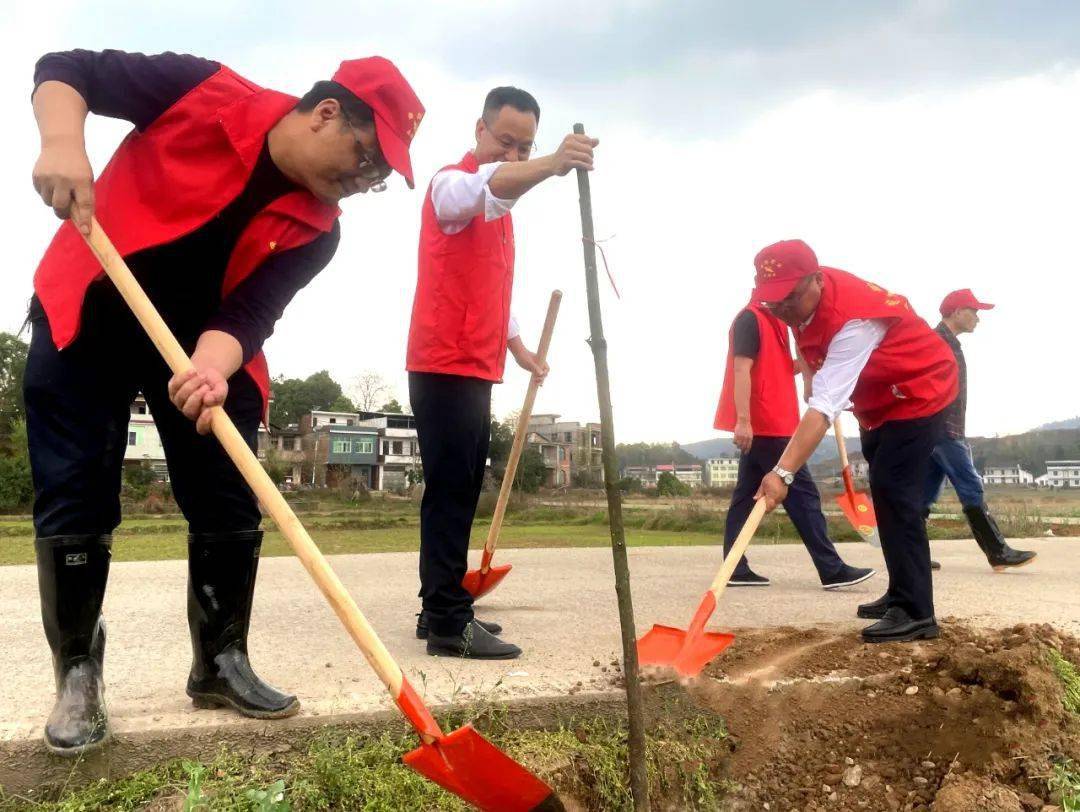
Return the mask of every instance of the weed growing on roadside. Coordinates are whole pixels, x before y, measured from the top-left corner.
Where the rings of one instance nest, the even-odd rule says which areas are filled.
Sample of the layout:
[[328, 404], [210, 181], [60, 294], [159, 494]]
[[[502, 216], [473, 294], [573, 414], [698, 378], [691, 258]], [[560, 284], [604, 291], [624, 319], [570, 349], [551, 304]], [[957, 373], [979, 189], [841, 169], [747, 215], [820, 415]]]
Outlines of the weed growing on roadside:
[[1063, 703], [1066, 710], [1074, 714], [1080, 715], [1080, 669], [1068, 659], [1063, 656], [1059, 650], [1052, 648], [1046, 653], [1056, 675], [1063, 685], [1064, 690]]
[[1080, 812], [1080, 765], [1076, 765], [1071, 761], [1067, 761], [1054, 765], [1052, 774], [1048, 781], [1048, 788], [1053, 792], [1060, 792], [1063, 812]]

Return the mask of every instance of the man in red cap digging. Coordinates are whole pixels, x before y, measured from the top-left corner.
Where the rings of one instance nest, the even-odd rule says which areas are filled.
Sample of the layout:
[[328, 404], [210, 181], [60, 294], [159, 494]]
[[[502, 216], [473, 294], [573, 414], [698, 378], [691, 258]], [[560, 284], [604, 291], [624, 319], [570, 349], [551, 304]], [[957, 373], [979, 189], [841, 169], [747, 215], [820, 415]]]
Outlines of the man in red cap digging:
[[755, 258], [756, 286], [752, 297], [793, 328], [801, 355], [814, 374], [809, 406], [775, 468], [763, 477], [756, 497], [765, 499], [770, 510], [786, 499], [795, 474], [807, 461], [838, 414], [850, 406], [860, 423], [863, 453], [870, 465], [870, 486], [890, 582], [886, 595], [879, 601], [859, 607], [859, 616], [879, 619], [861, 632], [866, 642], [906, 641], [937, 636], [928, 539], [921, 501], [932, 454], [944, 428], [945, 411], [959, 392], [956, 360], [940, 336], [916, 315], [905, 298], [843, 271], [819, 265], [814, 252], [801, 240], [789, 240], [765, 247]]
[[[729, 346], [722, 389], [714, 423], [714, 428], [734, 432], [734, 441], [740, 452], [738, 479], [732, 494], [725, 525], [724, 552], [726, 557], [752, 509], [756, 491], [763, 476], [775, 466], [799, 423], [798, 396], [794, 380], [796, 368], [792, 358], [788, 327], [764, 307], [752, 301], [736, 317], [729, 332]], [[796, 471], [784, 507], [807, 549], [824, 589], [835, 590], [861, 583], [876, 574], [874, 569], [852, 567], [842, 560], [828, 534], [819, 493], [805, 464]], [[743, 555], [728, 583], [732, 586], [769, 586], [769, 579], [753, 571]]]
[[954, 353], [959, 369], [959, 395], [946, 412], [944, 435], [934, 448], [925, 485], [923, 507], [927, 517], [942, 488], [946, 476], [952, 483], [975, 538], [994, 571], [1026, 565], [1037, 556], [1035, 552], [1017, 550], [1009, 546], [985, 503], [983, 483], [975, 468], [970, 447], [966, 440], [967, 371], [965, 358], [958, 335], [973, 332], [980, 320], [977, 311], [993, 309], [994, 305], [979, 302], [969, 288], [950, 292], [939, 305], [942, 320], [936, 329]]
[[[338, 202], [349, 195], [380, 190], [393, 170], [413, 186], [408, 149], [424, 109], [397, 67], [380, 56], [343, 62], [330, 81], [319, 81], [301, 98], [259, 87], [219, 63], [187, 55], [76, 51], [48, 54], [37, 63], [33, 106], [41, 136], [41, 152], [33, 171], [34, 189], [64, 222], [37, 269], [30, 315], [33, 331], [25, 375], [27, 430], [35, 491], [34, 518], [42, 617], [54, 664], [58, 697], [43, 734], [50, 751], [69, 756], [102, 745], [109, 732], [102, 685], [105, 627], [100, 615], [111, 555], [111, 533], [120, 521], [120, 482], [131, 400], [141, 390], [152, 411], [165, 450], [174, 495], [189, 524], [188, 617], [194, 654], [186, 691], [197, 707], [229, 706], [246, 716], [268, 719], [296, 714], [299, 701], [261, 681], [248, 662], [247, 640], [262, 533], [257, 500], [209, 431], [210, 407], [222, 405], [253, 449], [267, 403], [269, 377], [261, 347], [294, 294], [326, 266], [339, 244]], [[193, 361], [194, 372], [173, 377], [81, 238], [95, 215]], [[125, 119], [134, 125], [96, 182], [84, 148], [83, 129], [87, 112]]]
[[471, 528], [483, 480], [490, 436], [492, 384], [502, 380], [507, 348], [521, 367], [542, 380], [548, 368], [524, 345], [510, 311], [514, 266], [514, 230], [510, 211], [516, 200], [541, 182], [577, 169], [592, 170], [595, 138], [569, 133], [552, 154], [531, 158], [541, 110], [532, 94], [513, 87], [498, 87], [489, 92], [475, 128], [475, 147], [456, 163], [443, 168], [433, 178], [423, 204], [417, 282], [406, 356], [411, 403], [417, 424], [425, 486], [421, 509], [420, 590], [422, 605], [416, 629], [417, 636], [427, 640], [428, 654], [485, 659], [508, 659], [520, 656], [521, 649], [496, 637], [502, 627], [474, 619], [472, 596], [463, 586]]

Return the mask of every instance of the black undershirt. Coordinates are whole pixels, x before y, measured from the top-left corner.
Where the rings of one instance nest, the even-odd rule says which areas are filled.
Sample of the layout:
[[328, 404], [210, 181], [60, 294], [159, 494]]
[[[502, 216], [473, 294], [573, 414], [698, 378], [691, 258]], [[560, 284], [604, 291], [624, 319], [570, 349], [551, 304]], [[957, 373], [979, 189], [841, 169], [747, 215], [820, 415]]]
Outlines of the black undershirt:
[[750, 310], [742, 310], [734, 322], [732, 347], [734, 356], [756, 359], [760, 350], [760, 332], [756, 315]]

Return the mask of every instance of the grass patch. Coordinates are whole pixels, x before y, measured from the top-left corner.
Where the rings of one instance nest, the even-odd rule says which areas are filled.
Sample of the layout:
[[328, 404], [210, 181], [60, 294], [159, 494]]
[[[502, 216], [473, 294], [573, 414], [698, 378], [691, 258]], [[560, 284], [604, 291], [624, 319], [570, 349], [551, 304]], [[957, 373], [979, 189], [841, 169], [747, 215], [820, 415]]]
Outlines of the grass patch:
[[1052, 793], [1059, 793], [1061, 797], [1061, 805], [1063, 812], [1080, 812], [1080, 768], [1071, 761], [1067, 760], [1062, 763], [1054, 764], [1052, 773], [1048, 781], [1048, 787]]
[[[398, 726], [391, 730], [365, 732], [347, 728], [325, 728], [287, 752], [253, 756], [224, 750], [206, 762], [178, 760], [116, 780], [100, 780], [76, 790], [39, 798], [0, 797], [1, 812], [89, 812], [93, 810], [181, 809], [196, 812], [211, 810], [259, 810], [263, 812], [305, 812], [309, 810], [467, 810], [466, 805], [402, 765], [401, 756], [416, 746], [416, 737]], [[627, 768], [627, 734], [624, 725], [602, 716], [572, 716], [549, 728], [511, 729], [501, 708], [489, 706], [472, 722], [500, 747], [556, 788], [590, 809], [631, 810]], [[719, 717], [698, 715], [655, 725], [648, 738], [648, 766], [653, 803], [659, 808], [716, 809], [729, 786], [717, 773], [727, 748], [724, 724]], [[447, 730], [466, 722], [466, 714], [459, 710], [442, 719]]]
[[1068, 659], [1057, 649], [1050, 648], [1047, 655], [1054, 672], [1063, 685], [1063, 705], [1068, 712], [1080, 715], [1080, 669]]

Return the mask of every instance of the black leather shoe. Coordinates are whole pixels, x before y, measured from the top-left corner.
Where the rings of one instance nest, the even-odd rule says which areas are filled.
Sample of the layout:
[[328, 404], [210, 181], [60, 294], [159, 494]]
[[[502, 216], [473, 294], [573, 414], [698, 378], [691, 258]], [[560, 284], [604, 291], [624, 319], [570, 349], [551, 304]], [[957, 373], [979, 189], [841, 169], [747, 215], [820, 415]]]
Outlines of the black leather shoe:
[[931, 570], [936, 571], [941, 570], [941, 564], [935, 560], [931, 560]]
[[857, 607], [857, 617], [865, 619], [881, 619], [885, 614], [889, 606], [889, 600], [888, 593], [873, 602], [862, 604]]
[[471, 659], [490, 659], [495, 660], [514, 659], [521, 655], [521, 649], [515, 645], [504, 642], [489, 632], [474, 619], [465, 628], [461, 634], [454, 636], [445, 636], [429, 633], [427, 640], [427, 654], [435, 656], [450, 656]]
[[254, 672], [248, 659], [247, 641], [262, 534], [258, 531], [190, 534], [189, 541], [188, 617], [193, 649], [193, 662], [187, 685], [187, 693], [199, 709], [229, 706], [248, 718], [273, 719], [291, 716], [298, 712], [300, 705], [295, 696], [282, 693], [261, 680]]
[[[429, 625], [428, 616], [426, 611], [422, 611], [417, 614], [416, 635], [417, 638], [426, 640], [429, 635]], [[476, 622], [492, 635], [497, 635], [502, 632], [502, 628], [500, 624], [476, 619]]]
[[769, 586], [771, 582], [767, 577], [758, 574], [754, 572], [748, 567], [739, 572], [734, 573], [728, 583], [728, 586], [736, 587], [757, 586]]
[[939, 637], [939, 628], [933, 616], [921, 619], [913, 619], [905, 610], [898, 606], [892, 606], [886, 610], [881, 620], [862, 630], [863, 642], [872, 643], [901, 642], [922, 639], [931, 639]]
[[111, 536], [88, 534], [37, 538], [35, 545], [43, 626], [52, 652], [56, 687], [56, 702], [45, 725], [44, 740], [48, 750], [61, 756], [77, 756], [102, 746], [109, 738], [109, 726], [104, 696], [103, 667], [105, 628], [101, 612], [111, 556]]

